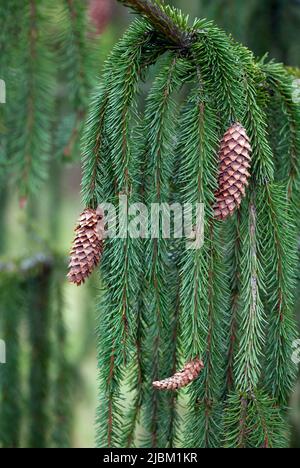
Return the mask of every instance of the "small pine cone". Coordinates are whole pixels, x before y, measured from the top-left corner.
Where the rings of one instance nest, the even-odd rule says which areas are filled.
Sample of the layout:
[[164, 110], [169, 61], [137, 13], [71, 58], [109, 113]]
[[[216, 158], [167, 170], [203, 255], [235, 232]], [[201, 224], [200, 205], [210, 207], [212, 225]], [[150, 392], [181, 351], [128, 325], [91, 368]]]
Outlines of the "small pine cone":
[[78, 223], [75, 230], [76, 234], [70, 254], [69, 272], [67, 276], [69, 281], [79, 286], [80, 284], [84, 283], [85, 279], [89, 276], [100, 261], [103, 249], [103, 237], [99, 228], [100, 223], [102, 216], [99, 212], [92, 209], [86, 208], [79, 217]]
[[219, 153], [220, 163], [220, 170], [218, 184], [218, 190], [216, 194], [216, 203], [214, 207], [214, 212], [217, 219], [223, 220], [232, 215], [236, 209], [240, 206], [242, 199], [245, 195], [246, 188], [250, 175], [249, 171], [251, 162], [251, 150], [250, 141], [245, 129], [241, 124], [236, 123], [229, 128], [222, 139]]
[[176, 390], [186, 386], [196, 379], [199, 375], [200, 371], [204, 368], [204, 364], [200, 359], [196, 358], [186, 364], [182, 370], [176, 373], [171, 377], [161, 381], [157, 381], [153, 382], [153, 387], [159, 390]]

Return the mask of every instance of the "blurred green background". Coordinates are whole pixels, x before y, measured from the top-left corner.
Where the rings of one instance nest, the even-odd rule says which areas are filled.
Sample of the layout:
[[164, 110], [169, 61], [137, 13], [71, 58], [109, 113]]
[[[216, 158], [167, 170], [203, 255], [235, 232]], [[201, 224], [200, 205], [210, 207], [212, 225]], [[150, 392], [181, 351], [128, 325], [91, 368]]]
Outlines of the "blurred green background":
[[[64, 259], [67, 255], [73, 236], [74, 224], [82, 208], [80, 198], [80, 181], [81, 175], [79, 141], [81, 126], [76, 127], [76, 118], [84, 116], [87, 99], [83, 99], [80, 110], [70, 100], [68, 80], [58, 60], [54, 98], [58, 107], [57, 120], [52, 122], [53, 127], [52, 140], [53, 150], [51, 154], [49, 176], [36, 197], [25, 198], [18, 193], [13, 181], [7, 180], [1, 182], [0, 246], [1, 262], [7, 262], [12, 259], [27, 258], [39, 252], [54, 252]], [[171, 0], [168, 2], [189, 14], [192, 21], [195, 16], [213, 19], [236, 39], [247, 45], [259, 56], [268, 52], [271, 56], [293, 67], [300, 67], [300, 0]], [[94, 447], [94, 422], [97, 403], [97, 373], [95, 327], [96, 319], [96, 304], [100, 291], [98, 276], [94, 274], [90, 281], [80, 288], [63, 282], [63, 316], [66, 329], [66, 358], [71, 370], [69, 394], [72, 415], [70, 419], [71, 437], [70, 445], [74, 447]], [[86, 97], [91, 92], [95, 79], [99, 76], [106, 56], [132, 20], [132, 15], [114, 0], [91, 0], [86, 4], [86, 13], [92, 26], [92, 32], [83, 32], [90, 36], [84, 53], [92, 58], [90, 69], [82, 71], [91, 77], [91, 83], [86, 88]], [[65, 27], [62, 20], [58, 21], [60, 14], [58, 3], [54, 0], [51, 11], [47, 11], [46, 38], [57, 37]], [[293, 446], [300, 448], [300, 383], [292, 400]], [[54, 54], [60, 53], [60, 42], [53, 42]], [[296, 311], [300, 319], [300, 295]], [[2, 62], [1, 77], [6, 71]], [[69, 132], [69, 138], [65, 137], [73, 126], [77, 130]], [[5, 129], [1, 128], [1, 136], [5, 136]], [[28, 365], [25, 357], [23, 367]], [[63, 260], [62, 271], [66, 267]], [[21, 330], [21, 343], [24, 334]], [[26, 445], [25, 436], [22, 445]]]

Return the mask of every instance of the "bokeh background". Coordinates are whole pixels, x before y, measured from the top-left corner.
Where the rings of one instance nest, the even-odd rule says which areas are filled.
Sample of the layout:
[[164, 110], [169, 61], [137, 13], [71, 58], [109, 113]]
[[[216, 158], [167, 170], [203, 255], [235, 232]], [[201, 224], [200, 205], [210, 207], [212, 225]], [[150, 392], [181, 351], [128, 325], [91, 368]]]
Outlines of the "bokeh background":
[[[6, 418], [14, 418], [20, 426], [20, 434], [15, 434], [16, 445], [94, 447], [94, 422], [97, 403], [97, 372], [95, 331], [97, 298], [101, 293], [97, 273], [80, 289], [65, 282], [66, 259], [73, 235], [74, 224], [82, 208], [80, 197], [80, 136], [90, 94], [101, 73], [105, 58], [134, 16], [114, 0], [82, 0], [84, 22], [78, 24], [76, 14], [76, 2], [66, 1], [74, 9], [70, 19], [66, 14], [62, 1], [54, 0], [41, 6], [41, 12], [44, 16], [43, 31], [43, 45], [50, 51], [49, 62], [53, 79], [50, 98], [54, 106], [49, 127], [47, 180], [31, 193], [23, 186], [18, 174], [11, 173], [4, 162], [4, 153], [10, 148], [12, 162], [19, 151], [9, 140], [25, 143], [29, 137], [23, 130], [28, 124], [28, 109], [23, 116], [9, 102], [10, 97], [26, 84], [22, 77], [24, 62], [17, 62], [22, 55], [19, 42], [7, 44], [3, 39], [0, 62], [0, 79], [5, 79], [7, 86], [7, 105], [0, 104], [0, 166], [2, 170], [0, 176], [0, 279], [0, 340], [5, 331], [11, 339], [8, 348], [18, 361], [17, 373], [7, 376], [15, 387], [9, 391], [2, 388], [2, 402], [6, 399], [16, 401]], [[300, 67], [300, 0], [171, 0], [168, 2], [189, 14], [192, 20], [195, 16], [213, 19], [236, 39], [247, 45], [259, 56], [267, 54], [293, 67]], [[291, 420], [293, 427], [292, 447], [300, 447], [300, 383], [291, 401]], [[0, 30], [18, 29], [18, 10], [8, 12], [4, 3], [19, 3], [0, 0]], [[41, 319], [42, 336], [34, 336], [33, 329]], [[0, 376], [3, 380], [8, 368], [0, 364]], [[300, 293], [296, 310], [300, 322]], [[34, 150], [44, 153], [43, 146]], [[45, 115], [49, 109], [45, 101]], [[39, 111], [43, 113], [42, 100]]]

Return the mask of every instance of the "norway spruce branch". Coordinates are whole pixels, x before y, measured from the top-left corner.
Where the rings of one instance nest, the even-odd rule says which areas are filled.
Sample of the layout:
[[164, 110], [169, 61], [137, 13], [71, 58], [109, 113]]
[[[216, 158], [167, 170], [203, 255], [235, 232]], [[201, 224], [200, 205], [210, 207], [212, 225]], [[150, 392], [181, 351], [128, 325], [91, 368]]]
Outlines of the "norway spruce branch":
[[[99, 421], [98, 442], [99, 446], [114, 446], [119, 437], [113, 434], [121, 429], [117, 419], [121, 412], [118, 403], [119, 394], [122, 375], [118, 369], [128, 362], [134, 351], [137, 330], [136, 325], [136, 320], [138, 305], [138, 289], [141, 261], [139, 250], [135, 248], [133, 240], [126, 235], [125, 239], [115, 239], [108, 242], [105, 251], [102, 269], [105, 275], [105, 292], [99, 322], [99, 337], [101, 344], [99, 351], [99, 367], [103, 370], [100, 385], [104, 399], [108, 405], [108, 414], [99, 413]], [[132, 26], [122, 42], [115, 49], [113, 56], [113, 64], [106, 84], [108, 88], [107, 101], [107, 108], [104, 123], [105, 134], [109, 143], [109, 163], [112, 169], [110, 184], [114, 189], [111, 200], [116, 200], [117, 195], [128, 195], [129, 199], [126, 203], [132, 199], [133, 181], [132, 171], [133, 171], [131, 132], [131, 125], [135, 107], [134, 103], [136, 92], [137, 83], [140, 78], [142, 67], [145, 62], [144, 49], [149, 40], [149, 28], [144, 22], [138, 21]], [[104, 369], [110, 369], [107, 378], [103, 378]], [[125, 210], [128, 216], [128, 205]], [[157, 53], [154, 47], [153, 54]], [[146, 59], [150, 56], [146, 53]]]
[[239, 307], [239, 348], [235, 357], [235, 362], [234, 366], [236, 378], [236, 385], [239, 390], [243, 392], [252, 391], [257, 388], [260, 376], [263, 351], [263, 347], [265, 342], [265, 331], [266, 319], [262, 299], [264, 279], [261, 263], [261, 257], [260, 246], [258, 240], [258, 215], [256, 205], [255, 196], [251, 195], [248, 203], [244, 208], [242, 216], [241, 233], [240, 232], [241, 242], [241, 284], [242, 284]]
[[[146, 272], [144, 280], [145, 284], [144, 302], [147, 312], [147, 325], [149, 329], [147, 340], [147, 375], [144, 417], [147, 434], [143, 445], [154, 447], [166, 447], [169, 443], [167, 430], [170, 423], [170, 418], [174, 419], [170, 396], [156, 391], [152, 386], [152, 382], [171, 375], [172, 369], [172, 362], [166, 361], [165, 354], [171, 344], [172, 337], [169, 331], [174, 319], [174, 302], [172, 296], [172, 285], [174, 281], [174, 272], [170, 257], [170, 247], [159, 227], [159, 237], [146, 241], [145, 254], [147, 261]], [[170, 197], [170, 186], [173, 173], [174, 155], [176, 138], [177, 114], [174, 98], [174, 93], [180, 89], [184, 81], [189, 78], [191, 71], [189, 64], [172, 53], [163, 63], [146, 102], [145, 123], [146, 138], [145, 143], [146, 167], [146, 178], [144, 199], [148, 207], [153, 203], [159, 204], [167, 203]]]
[[[12, 99], [9, 99], [16, 84], [16, 78], [14, 73], [16, 60], [18, 55], [17, 51], [20, 38], [20, 28], [17, 26], [22, 23], [22, 19], [24, 15], [24, 4], [20, 5], [17, 0], [4, 0], [0, 6], [0, 24], [2, 25], [0, 35], [0, 48], [1, 52], [0, 63], [0, 78], [5, 81], [6, 89], [6, 104], [0, 106], [0, 132], [1, 136], [0, 147], [0, 159], [1, 171], [3, 175], [1, 179], [0, 186], [4, 188], [8, 169], [7, 165], [8, 157], [7, 151], [8, 135], [8, 123], [12, 118]], [[6, 196], [3, 192], [2, 197]]]
[[[114, 66], [111, 71], [110, 79], [112, 83], [109, 90], [107, 115], [105, 122], [107, 139], [111, 148], [110, 157], [114, 175], [115, 196], [119, 195], [128, 195], [127, 203], [133, 200], [132, 194], [133, 188], [133, 149], [131, 141], [132, 134], [130, 125], [133, 120], [133, 113], [135, 106], [136, 85], [140, 77], [141, 59], [145, 42], [145, 34], [148, 30], [146, 25], [139, 22], [127, 37], [127, 44], [119, 47], [115, 57]], [[126, 328], [129, 332], [135, 328], [135, 321], [132, 315], [134, 304], [134, 291], [136, 286], [140, 267], [137, 252], [134, 248], [132, 240], [128, 237], [124, 239], [112, 241], [112, 276], [117, 272], [124, 272], [119, 278], [119, 283], [114, 285], [115, 291], [118, 291], [118, 284], [120, 289], [120, 310], [124, 327], [123, 339], [124, 345], [124, 358], [126, 363]], [[126, 216], [129, 208], [125, 206]], [[120, 232], [122, 227], [118, 225]]]
[[[209, 101], [205, 99], [205, 93], [200, 82], [200, 90], [193, 94], [189, 104], [183, 112], [178, 150], [180, 154], [180, 171], [178, 178], [180, 203], [204, 203], [205, 213], [204, 245], [201, 249], [189, 250], [184, 245], [180, 261], [181, 290], [180, 295], [180, 341], [186, 360], [199, 356], [204, 360], [205, 367], [198, 380], [192, 385], [189, 393], [190, 399], [185, 441], [188, 446], [216, 447], [220, 436], [222, 395], [224, 391], [225, 366], [223, 360], [225, 353], [225, 342], [223, 321], [226, 310], [226, 280], [222, 266], [219, 231], [213, 222], [211, 208], [217, 183], [217, 166], [216, 151], [218, 138], [217, 131], [217, 117]], [[199, 73], [197, 83], [199, 88]]]
[[256, 448], [258, 447], [267, 449], [272, 448], [288, 448], [289, 442], [289, 430], [287, 422], [282, 413], [281, 409], [274, 400], [269, 397], [269, 395], [262, 391], [258, 391], [253, 401], [254, 410], [253, 421], [253, 427], [256, 429], [252, 433], [249, 439], [251, 448]]
[[[8, 131], [8, 141], [7, 145], [8, 162], [12, 172], [16, 178], [21, 196], [36, 195], [47, 175], [47, 163], [49, 159], [51, 123], [53, 99], [53, 83], [55, 68], [52, 63], [50, 50], [45, 38], [45, 32], [47, 20], [44, 14], [44, 2], [37, 2], [33, 0], [27, 0], [24, 5], [24, 14], [20, 22], [20, 42], [16, 50], [16, 58], [15, 65], [19, 71], [18, 76], [11, 94], [12, 109], [11, 118], [7, 123]], [[23, 85], [19, 87], [19, 80], [22, 80]]]
[[279, 130], [281, 139], [280, 144], [281, 155], [280, 162], [280, 173], [287, 182], [287, 186], [288, 196], [294, 203], [299, 205], [300, 169], [299, 165], [300, 143], [300, 107], [293, 97], [293, 86], [292, 88], [293, 79], [286, 70], [283, 65], [271, 62], [267, 64], [263, 64], [262, 68], [266, 75], [267, 82], [273, 91], [278, 94], [281, 105], [280, 119], [283, 123]]
[[75, 383], [68, 357], [68, 351], [67, 328], [64, 318], [64, 311], [65, 301], [63, 289], [63, 277], [61, 265], [57, 264], [52, 276], [50, 291], [50, 300], [53, 317], [54, 330], [52, 359], [54, 362], [54, 376], [52, 384], [54, 396], [52, 404], [53, 406], [52, 412], [53, 416], [51, 421], [53, 426], [51, 437], [51, 446], [58, 448], [68, 448], [71, 446], [72, 424], [73, 420], [72, 415], [72, 411], [73, 399], [71, 389]]
[[141, 415], [144, 398], [144, 383], [146, 379], [145, 373], [146, 375], [144, 352], [143, 346], [145, 342], [145, 327], [143, 322], [144, 318], [144, 306], [142, 300], [142, 291], [140, 293], [137, 309], [137, 318], [136, 316], [137, 323], [135, 349], [135, 357], [132, 361], [128, 369], [128, 376], [127, 381], [130, 385], [129, 390], [133, 397], [125, 416], [121, 447], [137, 447], [139, 442], [138, 439], [138, 425], [141, 421]]
[[[114, 48], [105, 65], [101, 82], [96, 87], [90, 106], [83, 137], [83, 165], [82, 196], [85, 206], [95, 207], [101, 202], [111, 200], [115, 194], [115, 162], [111, 156], [108, 137], [113, 139], [117, 137], [119, 141], [119, 149], [122, 144], [122, 136], [120, 137], [120, 126], [129, 124], [123, 120], [124, 115], [117, 116], [112, 99], [122, 99], [129, 89], [130, 95], [127, 110], [132, 111], [130, 104], [137, 81], [142, 77], [144, 72], [155, 60], [162, 51], [161, 47], [152, 43], [152, 31], [150, 27], [137, 20]], [[129, 77], [132, 70], [134, 76], [130, 84], [126, 82], [126, 90], [119, 80], [118, 71], [119, 61], [123, 61], [121, 70]], [[110, 123], [118, 126], [118, 133], [114, 127], [110, 128], [110, 133], [105, 132], [108, 125], [105, 122], [109, 104], [112, 109], [115, 121]], [[115, 150], [114, 154], [119, 164], [126, 164]], [[134, 58], [142, 60], [136, 68], [136, 61], [131, 64], [129, 59]], [[137, 47], [132, 49], [132, 56], [126, 56], [134, 43], [137, 43]], [[114, 85], [117, 95], [113, 96], [112, 89]], [[110, 79], [113, 72], [115, 79]], [[123, 166], [123, 176], [126, 171]], [[126, 59], [128, 59], [126, 71]], [[125, 149], [122, 148], [122, 156]], [[109, 102], [109, 95], [112, 96]], [[123, 190], [119, 186], [119, 191]]]
[[224, 230], [224, 237], [228, 250], [226, 257], [228, 272], [229, 270], [230, 294], [230, 312], [228, 336], [229, 340], [227, 344], [227, 358], [226, 381], [226, 386], [227, 392], [232, 391], [235, 387], [234, 359], [238, 344], [238, 308], [240, 300], [241, 288], [241, 243], [240, 239], [241, 219], [241, 215], [238, 211], [232, 221], [228, 222]]
[[[217, 182], [216, 161], [217, 133], [217, 121], [216, 116], [209, 102], [203, 101], [203, 94], [195, 96], [183, 114], [181, 121], [180, 139], [178, 151], [181, 155], [181, 164], [179, 178], [179, 184], [180, 190], [179, 194], [181, 203], [204, 203], [206, 211], [206, 227], [203, 235], [209, 236], [209, 228], [207, 219], [212, 218], [211, 207]], [[207, 315], [208, 301], [208, 246], [205, 242], [201, 249], [184, 249], [180, 262], [181, 290], [180, 294], [181, 298], [181, 340], [183, 344], [186, 360], [191, 359], [198, 355], [201, 357], [205, 351], [208, 326]]]
[[287, 448], [287, 439], [286, 422], [282, 416], [281, 411], [276, 405], [275, 400], [271, 399], [268, 394], [263, 391], [259, 390], [249, 394], [236, 392], [229, 394], [228, 403], [225, 413], [225, 421], [224, 444], [224, 448]]
[[266, 347], [266, 355], [265, 384], [270, 394], [281, 404], [287, 404], [290, 392], [294, 384], [295, 379], [296, 367], [292, 360], [292, 344], [297, 335], [293, 306], [294, 302], [296, 272], [297, 266], [296, 233], [291, 208], [288, 204], [284, 190], [284, 186], [268, 185], [259, 192], [259, 208], [261, 220], [259, 227], [261, 234], [261, 248], [263, 253], [266, 272], [266, 290], [267, 294], [266, 303], [268, 308], [269, 324]]
[[248, 419], [247, 415], [249, 402], [248, 401], [247, 394], [241, 394], [237, 392], [229, 394], [224, 418], [224, 448], [247, 448], [249, 428], [247, 423]]
[[[98, 446], [119, 446], [124, 437], [120, 427], [125, 427], [127, 445], [136, 445], [136, 429], [142, 413], [146, 433], [142, 440], [143, 446], [160, 447], [172, 446], [178, 418], [177, 401], [173, 396], [155, 391], [151, 382], [171, 374], [181, 352], [188, 360], [199, 356], [206, 361], [201, 377], [189, 388], [189, 413], [186, 421], [188, 446], [220, 447], [223, 420], [222, 415], [226, 385], [236, 392], [229, 396], [225, 421], [225, 445], [240, 447], [269, 447], [285, 445], [280, 411], [269, 396], [257, 390], [262, 383], [277, 403], [285, 404], [293, 382], [293, 366], [288, 361], [295, 330], [291, 309], [294, 259], [291, 248], [295, 240], [287, 220], [292, 213], [280, 194], [268, 184], [274, 179], [274, 160], [267, 133], [266, 106], [270, 97], [267, 83], [275, 87], [283, 102], [282, 108], [291, 136], [287, 159], [294, 161], [298, 143], [297, 114], [291, 104], [289, 84], [271, 78], [264, 63], [256, 64], [253, 55], [210, 22], [197, 20], [191, 30], [185, 17], [158, 2], [126, 1], [122, 3], [132, 7], [147, 20], [135, 23], [111, 56], [98, 100], [94, 102], [86, 132], [83, 191], [87, 204], [93, 207], [106, 196], [113, 202], [119, 194], [127, 195], [130, 201], [142, 200], [147, 203], [168, 203], [172, 198], [172, 170], [177, 167], [178, 199], [183, 203], [204, 203], [206, 218], [204, 227], [205, 243], [202, 249], [194, 251], [180, 247], [180, 277], [179, 281], [171, 244], [161, 237], [153, 241], [134, 244], [130, 239], [107, 241], [102, 268], [105, 290], [100, 310], [99, 327], [100, 409], [98, 419]], [[222, 246], [232, 231], [213, 220], [212, 208], [217, 187], [217, 147], [220, 137], [231, 124], [238, 121], [245, 126], [252, 145], [252, 180], [249, 194], [236, 218], [235, 234], [226, 263]], [[166, 57], [147, 100], [143, 130], [137, 134], [133, 130], [137, 122], [136, 98], [140, 78], [144, 78], [144, 69], [166, 50], [176, 51]], [[173, 96], [187, 79], [197, 77], [198, 92], [191, 97], [180, 120], [179, 143], [177, 145], [177, 114]], [[123, 384], [128, 385], [134, 398], [129, 411], [123, 411]], [[228, 279], [224, 267], [229, 267], [232, 311], [230, 326], [225, 325], [229, 317]], [[176, 282], [180, 285], [179, 322], [176, 322]], [[170, 328], [180, 334], [179, 348], [173, 343]], [[178, 38], [178, 31], [190, 40], [184, 45]], [[168, 362], [164, 357], [171, 348], [173, 357]], [[263, 372], [263, 352], [266, 356], [267, 370]], [[175, 150], [179, 152], [180, 164], [175, 163]], [[166, 14], [169, 19], [168, 27], [162, 28]], [[275, 210], [277, 202], [284, 215]], [[286, 233], [282, 227], [285, 222], [289, 226]], [[283, 260], [285, 250], [292, 254]], [[299, 175], [292, 169], [294, 181]], [[137, 147], [144, 161], [138, 157]]]
[[245, 103], [242, 71], [240, 62], [233, 45], [227, 35], [220, 29], [213, 25], [213, 23], [201, 20], [195, 23], [194, 28], [199, 31], [197, 34], [197, 42], [193, 45], [191, 53], [201, 73], [201, 80], [204, 84], [206, 93], [213, 101], [217, 109], [220, 117], [222, 134], [235, 121], [242, 121], [245, 111]]
[[[110, 164], [105, 156], [107, 149], [104, 132], [104, 120], [108, 101], [106, 87], [101, 83], [97, 88], [94, 96], [91, 102], [89, 114], [85, 126], [83, 138], [83, 160], [82, 164], [83, 168], [82, 189], [82, 197], [84, 206], [88, 206], [92, 208], [96, 208], [98, 204], [105, 200], [105, 191], [109, 186], [110, 179], [106, 180], [103, 167], [109, 166], [106, 172], [110, 173]], [[107, 195], [112, 194], [111, 186]], [[105, 186], [104, 190], [101, 189]]]
[[252, 152], [252, 178], [259, 184], [263, 184], [268, 181], [272, 181], [274, 177], [274, 163], [273, 154], [268, 140], [267, 127], [267, 118], [265, 110], [266, 102], [265, 92], [261, 91], [264, 86], [265, 80], [265, 76], [261, 72], [259, 66], [255, 64], [253, 54], [247, 49], [239, 45], [235, 45], [236, 53], [239, 54], [241, 63], [244, 87], [245, 87], [246, 112], [244, 118], [244, 124], [251, 142]]
[[228, 280], [224, 267], [224, 256], [220, 226], [211, 220], [209, 239], [205, 239], [209, 244], [208, 272], [209, 276], [208, 289], [208, 329], [206, 347], [203, 357], [204, 367], [198, 379], [191, 387], [189, 393], [191, 399], [186, 430], [186, 443], [188, 447], [215, 448], [220, 447], [222, 434], [223, 397], [225, 390], [226, 350], [226, 324], [229, 313], [229, 301]]
[[88, 14], [86, 5], [82, 2], [77, 0], [64, 0], [64, 6], [68, 13], [69, 25], [68, 37], [64, 37], [63, 44], [66, 49], [65, 61], [63, 65], [63, 70], [68, 72], [67, 77], [71, 84], [72, 93], [71, 95], [77, 110], [79, 117], [85, 110], [87, 102], [88, 92], [91, 86], [93, 80], [91, 76], [91, 70], [95, 72], [89, 60], [91, 54], [89, 49], [92, 47], [92, 41], [88, 39]]
[[[132, 188], [132, 149], [130, 146], [129, 140], [131, 133], [131, 124], [134, 120], [135, 100], [138, 82], [142, 76], [144, 64], [142, 58], [147, 45], [149, 46], [151, 42], [151, 31], [147, 23], [140, 21], [136, 21], [126, 34], [125, 40], [117, 45], [114, 52], [113, 65], [109, 79], [111, 83], [109, 94], [108, 108], [106, 124], [107, 137], [111, 147], [110, 156], [115, 176], [115, 189], [117, 194], [122, 193], [129, 196]], [[153, 58], [155, 59], [157, 55], [155, 46], [153, 52]]]
[[134, 11], [147, 19], [156, 31], [160, 32], [166, 42], [180, 49], [185, 49], [190, 46], [193, 41], [193, 36], [190, 30], [188, 31], [186, 23], [186, 18], [182, 17], [181, 12], [165, 5], [163, 0], [117, 0], [121, 3], [133, 9]]
[[[180, 342], [179, 338], [180, 334], [180, 283], [181, 283], [178, 264], [179, 258], [178, 252], [173, 254], [173, 287], [171, 293], [173, 296], [172, 306], [173, 316], [171, 313], [170, 348], [170, 355], [172, 366], [170, 375], [174, 375], [180, 367]], [[177, 447], [180, 442], [182, 433], [181, 429], [183, 422], [183, 418], [180, 409], [180, 400], [177, 392], [172, 392], [169, 400], [170, 410], [168, 434], [169, 434], [168, 447], [173, 448]], [[178, 244], [175, 244], [174, 248], [178, 248]]]
[[52, 268], [46, 266], [36, 275], [29, 278], [26, 283], [26, 292], [28, 304], [27, 317], [29, 330], [30, 352], [29, 390], [28, 405], [29, 422], [28, 445], [32, 448], [43, 448], [47, 447], [49, 434], [48, 430], [49, 424], [49, 391], [50, 377], [49, 373], [51, 349], [50, 329], [51, 325], [50, 287]]
[[21, 428], [23, 409], [23, 400], [20, 396], [21, 378], [20, 345], [20, 329], [24, 300], [22, 286], [14, 274], [1, 272], [0, 303], [0, 313], [1, 338], [5, 340], [6, 346], [7, 363], [1, 365], [0, 380], [0, 446], [3, 448], [19, 448], [21, 445]]
[[[142, 410], [145, 397], [145, 383], [147, 379], [146, 339], [148, 334], [147, 321], [147, 308], [144, 302], [147, 286], [144, 280], [144, 273], [147, 267], [147, 261], [145, 257], [145, 245], [143, 240], [139, 239], [135, 239], [135, 248], [138, 252], [141, 263], [138, 280], [140, 285], [136, 300], [137, 307], [136, 312], [136, 332], [134, 345], [135, 349], [134, 356], [131, 363], [128, 367], [126, 383], [129, 387], [133, 398], [125, 417], [122, 446], [129, 447], [138, 447], [140, 443], [139, 431], [138, 430], [142, 417]], [[144, 123], [141, 117], [134, 131], [133, 137], [135, 141], [132, 158], [133, 162], [133, 185], [134, 199], [138, 202], [144, 201], [144, 196], [146, 188], [145, 172], [146, 164], [146, 156], [144, 130]], [[146, 220], [141, 219], [142, 226]]]
[[56, 136], [64, 146], [62, 154], [58, 155], [68, 157], [73, 156], [82, 132], [83, 121], [87, 110], [89, 93], [93, 85], [99, 69], [99, 62], [94, 51], [97, 42], [89, 23], [87, 3], [76, 0], [64, 0], [62, 3], [60, 1], [51, 8], [55, 22], [53, 28], [56, 36], [52, 38], [58, 49], [59, 74], [63, 74], [67, 86], [70, 109], [69, 114], [62, 119], [62, 125], [63, 129], [58, 129]]

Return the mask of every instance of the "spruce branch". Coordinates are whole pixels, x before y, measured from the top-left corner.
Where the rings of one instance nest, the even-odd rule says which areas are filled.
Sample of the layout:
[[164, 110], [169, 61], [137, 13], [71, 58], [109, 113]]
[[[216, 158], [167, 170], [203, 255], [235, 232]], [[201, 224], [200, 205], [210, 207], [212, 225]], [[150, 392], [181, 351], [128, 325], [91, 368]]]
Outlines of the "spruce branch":
[[20, 397], [19, 391], [21, 383], [20, 334], [20, 326], [21, 318], [24, 313], [24, 294], [23, 287], [12, 277], [7, 276], [1, 279], [0, 294], [0, 314], [1, 336], [7, 343], [7, 355], [9, 358], [4, 366], [1, 366], [0, 379], [0, 448], [19, 448], [21, 443], [21, 429], [23, 409], [23, 403]]
[[[146, 269], [144, 303], [152, 305], [147, 307], [147, 323], [149, 330], [145, 346], [147, 350], [147, 382], [145, 400], [145, 424], [147, 431], [146, 443], [154, 447], [166, 446], [168, 442], [168, 435], [167, 430], [173, 418], [171, 411], [171, 402], [168, 395], [163, 395], [152, 388], [152, 381], [171, 374], [171, 363], [164, 360], [164, 350], [170, 350], [172, 344], [169, 329], [173, 313], [171, 291], [166, 295], [166, 291], [173, 278], [174, 272], [169, 257], [169, 252], [166, 240], [160, 237], [152, 242], [147, 241], [145, 248], [145, 256], [151, 260]], [[174, 130], [177, 124], [177, 116], [174, 99], [174, 94], [181, 86], [181, 79], [186, 79], [190, 74], [190, 69], [184, 60], [180, 60], [177, 55], [172, 54], [163, 62], [159, 73], [148, 96], [145, 115], [145, 128], [149, 129], [145, 143], [146, 167], [145, 201], [150, 207], [150, 203], [164, 202], [170, 198], [170, 182], [174, 157]]]
[[[92, 105], [85, 132], [83, 198], [88, 206], [107, 201], [114, 202], [120, 193], [128, 195], [131, 201], [141, 201], [145, 204], [175, 202], [205, 204], [204, 246], [198, 250], [184, 249], [180, 242], [170, 243], [160, 235], [152, 241], [108, 240], [102, 266], [104, 292], [100, 308], [98, 335], [99, 339], [100, 405], [97, 422], [97, 442], [100, 447], [135, 446], [168, 447], [184, 437], [188, 447], [220, 447], [222, 436], [228, 447], [272, 447], [284, 445], [281, 413], [294, 380], [294, 370], [288, 362], [295, 330], [292, 312], [294, 267], [295, 261], [291, 252], [295, 237], [287, 218], [295, 216], [289, 200], [283, 203], [283, 194], [268, 188], [276, 173], [268, 129], [266, 104], [270, 101], [270, 87], [276, 88], [278, 115], [285, 114], [282, 128], [288, 125], [291, 142], [284, 149], [284, 159], [289, 162], [287, 174], [296, 195], [299, 182], [299, 172], [295, 157], [298, 153], [298, 112], [290, 100], [290, 80], [282, 76], [281, 70], [263, 67], [249, 50], [236, 43], [209, 21], [196, 21], [190, 30], [183, 15], [160, 0], [118, 0], [144, 18], [135, 22], [112, 53]], [[214, 219], [213, 208], [218, 177], [217, 148], [224, 130], [239, 120], [247, 131], [253, 150], [251, 165], [252, 183], [239, 215], [228, 228]], [[182, 427], [176, 397], [152, 391], [151, 381], [169, 375], [179, 359], [192, 359], [197, 354], [206, 364], [202, 375], [189, 388], [186, 424]], [[162, 62], [147, 99], [144, 113], [139, 112], [138, 100], [139, 86], [149, 65], [166, 52], [168, 57]], [[180, 116], [176, 98], [185, 83], [189, 94]], [[127, 411], [123, 404], [123, 388], [130, 388], [133, 400]], [[138, 437], [140, 423], [144, 426], [143, 437]], [[224, 252], [229, 243], [230, 252]]]
[[135, 12], [146, 18], [154, 28], [162, 34], [168, 42], [176, 46], [181, 49], [185, 49], [191, 46], [193, 42], [193, 38], [192, 34], [180, 27], [166, 11], [166, 8], [161, 1], [157, 0], [152, 1], [148, 0], [117, 0], [125, 6], [130, 7]]
[[67, 348], [68, 334], [64, 314], [65, 307], [64, 288], [64, 272], [53, 270], [50, 292], [50, 302], [53, 315], [54, 342], [52, 345], [52, 358], [55, 362], [55, 375], [53, 379], [53, 413], [51, 437], [51, 445], [55, 448], [69, 448], [71, 445], [71, 440], [73, 417], [73, 412], [72, 410], [74, 402], [72, 387], [74, 383], [74, 370], [67, 354]]
[[259, 227], [264, 258], [267, 297], [266, 306], [268, 313], [269, 328], [267, 336], [266, 351], [265, 387], [275, 400], [281, 404], [286, 404], [295, 381], [297, 369], [291, 358], [292, 354], [292, 344], [297, 336], [297, 328], [294, 317], [293, 310], [297, 261], [296, 236], [292, 207], [287, 201], [285, 186], [272, 184], [261, 189], [259, 195], [259, 206], [261, 223]]
[[236, 386], [242, 391], [252, 390], [257, 387], [261, 370], [261, 358], [265, 341], [264, 331], [265, 323], [265, 315], [261, 297], [262, 293], [263, 275], [261, 264], [261, 255], [257, 241], [258, 231], [257, 227], [259, 219], [257, 212], [255, 196], [251, 198], [242, 213], [241, 238], [242, 245], [241, 252], [241, 263], [244, 267], [241, 273], [242, 288], [241, 293], [241, 301], [239, 315], [239, 350], [236, 356], [234, 366], [236, 377]]
[[240, 279], [242, 267], [241, 264], [241, 241], [240, 237], [241, 221], [241, 214], [239, 210], [235, 215], [234, 222], [227, 225], [226, 228], [229, 232], [225, 232], [229, 247], [227, 263], [228, 261], [228, 268], [230, 272], [231, 310], [228, 333], [229, 333], [229, 339], [227, 359], [226, 382], [226, 386], [228, 390], [232, 390], [235, 384], [234, 365], [234, 357], [236, 352], [237, 344], [238, 320], [238, 312], [241, 290], [241, 283]]
[[48, 444], [48, 431], [49, 419], [48, 408], [49, 396], [50, 374], [51, 348], [51, 343], [50, 332], [52, 324], [51, 318], [50, 293], [50, 287], [52, 275], [52, 270], [48, 268], [35, 277], [29, 278], [26, 284], [26, 297], [28, 306], [27, 313], [28, 326], [29, 330], [30, 350], [31, 359], [30, 359], [29, 382], [28, 412], [30, 420], [28, 435], [28, 446], [31, 448], [45, 448]]

